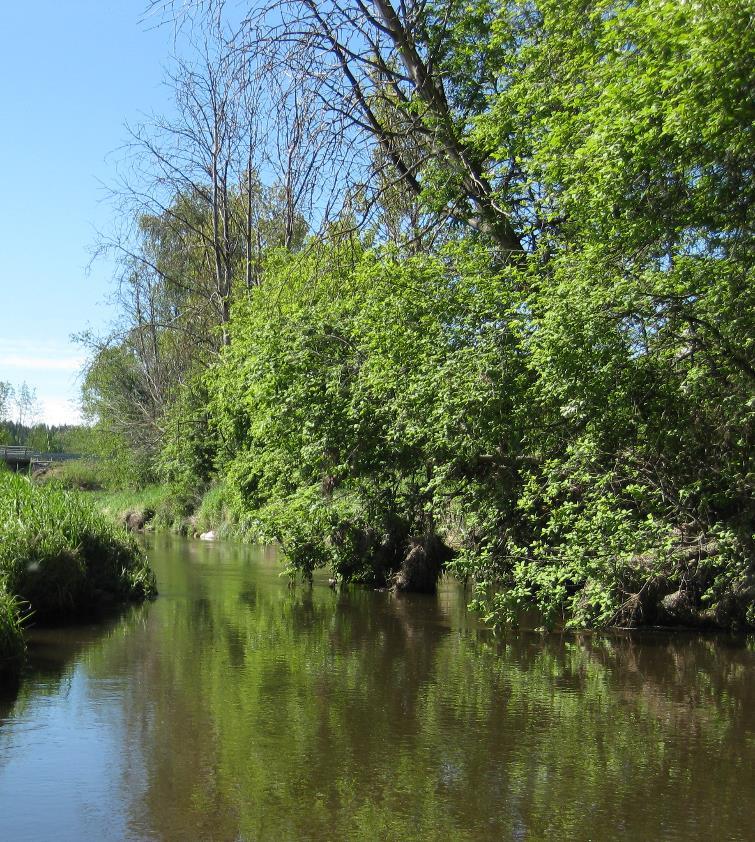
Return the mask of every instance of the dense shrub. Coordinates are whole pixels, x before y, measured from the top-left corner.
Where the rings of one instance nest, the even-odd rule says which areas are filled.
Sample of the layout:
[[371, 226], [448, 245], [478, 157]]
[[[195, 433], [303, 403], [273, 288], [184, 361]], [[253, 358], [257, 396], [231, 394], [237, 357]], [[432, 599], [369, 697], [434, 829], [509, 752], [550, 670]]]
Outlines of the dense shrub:
[[[748, 458], [752, 445], [747, 376], [733, 368], [721, 379], [725, 358], [716, 348], [683, 357], [674, 323], [656, 324], [642, 348], [622, 320], [605, 315], [626, 291], [605, 273], [606, 285], [587, 294], [576, 266], [566, 264], [519, 303], [522, 271], [494, 269], [480, 248], [455, 245], [436, 257], [395, 258], [390, 253], [321, 248], [307, 258], [280, 262], [234, 315], [231, 345], [208, 375], [225, 504], [239, 521], [253, 522], [259, 535], [279, 541], [294, 568], [307, 573], [326, 565], [340, 578], [378, 584], [429, 581], [408, 572], [420, 560], [435, 577], [446, 567], [477, 583], [477, 603], [491, 622], [512, 621], [524, 607], [535, 606], [546, 624], [589, 625], [669, 623], [733, 626], [753, 623], [752, 531], [753, 515]], [[716, 307], [732, 306], [721, 292]]]
[[[388, 112], [381, 154], [404, 160], [414, 192], [364, 193], [393, 224], [357, 234], [352, 217], [297, 249], [261, 248], [252, 277], [228, 289], [214, 355], [176, 383], [148, 437], [150, 448], [163, 448], [156, 467], [174, 487], [178, 509], [216, 483], [223, 488], [222, 511], [247, 533], [278, 540], [295, 571], [327, 566], [341, 579], [427, 590], [449, 568], [476, 585], [476, 602], [490, 623], [509, 622], [531, 607], [546, 625], [591, 626], [675, 623], [732, 627], [755, 624], [755, 278], [753, 274], [753, 63], [755, 35], [747, 2], [531, 0], [501, 4], [473, 0], [465, 4], [422, 4], [402, 38], [419, 40], [415, 57], [432, 56], [426, 80], [411, 67], [378, 95], [367, 129]], [[127, 344], [102, 362], [101, 397], [120, 383], [124, 420], [133, 415], [137, 360]], [[180, 265], [185, 255], [171, 238], [160, 241], [159, 260]], [[404, 43], [376, 75], [381, 77], [412, 53]], [[169, 303], [172, 287], [160, 274], [152, 280]], [[409, 227], [399, 220], [406, 200], [416, 212]], [[155, 335], [171, 348], [174, 333], [153, 325]], [[222, 508], [207, 500], [206, 515]]]

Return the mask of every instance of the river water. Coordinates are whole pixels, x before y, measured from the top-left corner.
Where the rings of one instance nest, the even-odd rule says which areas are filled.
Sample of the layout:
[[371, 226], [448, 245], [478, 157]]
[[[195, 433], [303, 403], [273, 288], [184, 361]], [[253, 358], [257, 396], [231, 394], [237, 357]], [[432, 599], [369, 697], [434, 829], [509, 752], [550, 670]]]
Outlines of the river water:
[[435, 597], [401, 596], [352, 588], [335, 593], [324, 579], [290, 588], [272, 549], [155, 539], [147, 546], [161, 587], [159, 599], [104, 625], [32, 632], [30, 663], [16, 698], [0, 698], [0, 840], [444, 840], [745, 840], [755, 838], [755, 640], [652, 633], [637, 636], [546, 636], [522, 632], [497, 639], [466, 612], [464, 590], [449, 581]]

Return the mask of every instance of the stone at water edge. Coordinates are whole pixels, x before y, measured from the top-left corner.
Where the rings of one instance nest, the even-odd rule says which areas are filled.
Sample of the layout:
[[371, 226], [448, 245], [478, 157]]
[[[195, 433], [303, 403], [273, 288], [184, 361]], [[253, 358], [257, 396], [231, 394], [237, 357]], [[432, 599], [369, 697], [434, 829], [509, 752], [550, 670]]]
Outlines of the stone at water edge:
[[216, 531], [212, 530], [199, 535], [200, 540], [209, 541], [213, 541], [217, 539]]

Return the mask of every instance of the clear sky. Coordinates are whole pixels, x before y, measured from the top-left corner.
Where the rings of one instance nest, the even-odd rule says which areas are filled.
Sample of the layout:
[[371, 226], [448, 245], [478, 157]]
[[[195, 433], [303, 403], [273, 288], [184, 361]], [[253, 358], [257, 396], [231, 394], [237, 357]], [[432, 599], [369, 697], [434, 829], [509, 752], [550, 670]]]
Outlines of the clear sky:
[[142, 19], [148, 0], [31, 0], [27, 3], [3, 2], [0, 23], [0, 157], [2, 172], [0, 195], [0, 381], [35, 386], [42, 406], [42, 419], [49, 423], [76, 422], [82, 350], [69, 337], [85, 329], [104, 330], [114, 311], [106, 304], [111, 291], [112, 267], [100, 262], [87, 272], [96, 230], [107, 230], [110, 211], [100, 182], [113, 183], [117, 153], [125, 138], [124, 122], [136, 123], [144, 112], [169, 112], [170, 95], [161, 82], [174, 47], [173, 28]]

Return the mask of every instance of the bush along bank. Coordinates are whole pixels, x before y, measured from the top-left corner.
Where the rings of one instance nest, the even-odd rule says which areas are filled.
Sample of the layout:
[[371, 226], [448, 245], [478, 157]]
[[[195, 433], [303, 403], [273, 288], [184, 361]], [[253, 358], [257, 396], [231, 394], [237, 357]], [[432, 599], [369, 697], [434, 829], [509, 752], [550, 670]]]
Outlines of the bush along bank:
[[93, 615], [122, 603], [153, 598], [157, 593], [154, 575], [134, 539], [122, 529], [111, 523], [82, 495], [51, 484], [40, 488], [19, 475], [3, 473], [0, 477], [0, 661], [8, 670], [17, 669], [21, 661], [20, 614], [21, 610], [38, 622], [63, 622]]
[[[659, 0], [614, 4], [568, 0], [533, 0], [527, 3], [464, 3], [440, 20], [441, 4], [420, 4], [419, 19], [380, 31], [390, 45], [379, 76], [411, 52], [412, 60], [382, 89], [370, 66], [366, 128], [383, 134], [375, 148], [401, 162], [343, 196], [345, 212], [323, 232], [277, 237], [266, 220], [281, 219], [275, 206], [253, 215], [266, 223], [250, 233], [248, 213], [215, 240], [186, 233], [218, 230], [216, 205], [180, 185], [129, 221], [140, 270], [131, 285], [119, 284], [124, 304], [118, 342], [94, 342], [82, 390], [85, 409], [97, 422], [102, 454], [135, 481], [158, 478], [191, 495], [220, 484], [233, 522], [279, 543], [294, 571], [328, 567], [336, 579], [430, 591], [442, 570], [451, 569], [475, 586], [475, 602], [491, 624], [507, 624], [531, 609], [547, 625], [577, 628], [666, 624], [739, 628], [755, 626], [755, 182], [752, 178], [752, 59], [755, 42], [750, 3], [700, 4]], [[259, 191], [240, 187], [227, 206], [249, 208]], [[417, 77], [415, 58], [437, 56]], [[144, 316], [145, 295], [156, 302], [153, 315]], [[252, 272], [249, 257], [253, 238], [259, 244]], [[354, 113], [350, 99], [336, 113]]]

